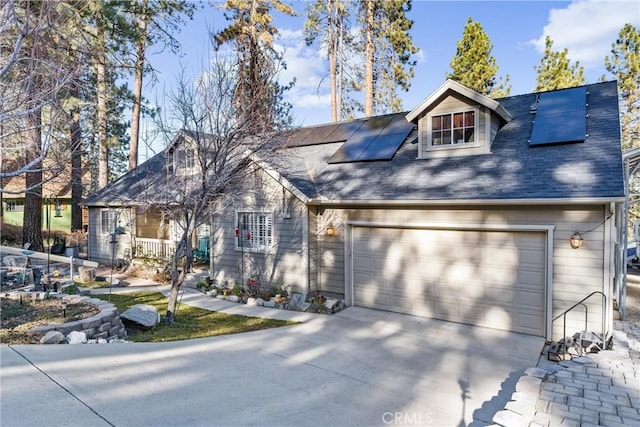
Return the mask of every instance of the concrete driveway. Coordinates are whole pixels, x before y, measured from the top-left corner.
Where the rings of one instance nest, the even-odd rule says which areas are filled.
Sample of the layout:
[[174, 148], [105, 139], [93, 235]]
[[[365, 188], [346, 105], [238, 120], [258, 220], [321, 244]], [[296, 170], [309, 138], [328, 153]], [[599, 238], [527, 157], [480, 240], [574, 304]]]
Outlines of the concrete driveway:
[[1, 346], [1, 426], [20, 426], [216, 426], [237, 425], [344, 426], [407, 425], [460, 426], [489, 424], [495, 412], [503, 408], [524, 369], [536, 365], [543, 345], [543, 339], [534, 337], [360, 308], [352, 307], [332, 316], [318, 315], [301, 325], [236, 335], [179, 342], [150, 344], [136, 343], [100, 345]]

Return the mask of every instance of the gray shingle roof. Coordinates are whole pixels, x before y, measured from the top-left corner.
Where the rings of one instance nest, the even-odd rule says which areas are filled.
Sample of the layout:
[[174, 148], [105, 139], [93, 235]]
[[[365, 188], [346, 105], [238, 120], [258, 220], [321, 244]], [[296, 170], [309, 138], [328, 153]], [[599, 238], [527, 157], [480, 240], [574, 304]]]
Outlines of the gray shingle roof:
[[327, 160], [343, 143], [334, 143], [296, 147], [279, 150], [274, 158], [268, 158], [275, 170], [311, 199], [346, 201], [389, 201], [555, 199], [624, 198], [617, 91], [615, 82], [587, 85], [588, 97], [587, 137], [584, 143], [577, 143], [532, 147], [528, 143], [532, 127], [530, 107], [535, 102], [536, 94], [522, 95], [500, 99], [500, 103], [514, 118], [500, 129], [493, 143], [490, 154], [443, 158], [417, 159], [418, 146], [411, 143], [416, 133], [410, 135], [390, 161], [327, 164]]
[[[418, 149], [415, 131], [410, 134], [391, 160], [332, 164], [326, 162], [344, 143], [320, 138], [311, 145], [290, 146], [263, 157], [267, 164], [285, 178], [309, 199], [344, 201], [432, 201], [560, 199], [624, 198], [623, 176], [617, 91], [615, 82], [587, 85], [588, 97], [587, 137], [584, 143], [530, 147], [528, 141], [533, 126], [529, 107], [536, 101], [535, 93], [499, 99], [500, 104], [512, 115], [512, 120], [499, 130], [489, 154], [445, 158], [417, 159]], [[153, 199], [153, 195], [166, 194], [166, 164], [164, 151], [124, 175], [115, 182], [85, 199], [85, 205], [134, 205], [136, 201]], [[329, 135], [336, 125], [331, 124], [296, 130], [292, 135]], [[353, 124], [360, 126], [365, 119], [359, 119]]]
[[162, 151], [143, 163], [133, 170], [126, 173], [117, 180], [106, 187], [92, 194], [84, 200], [84, 204], [88, 206], [104, 206], [115, 205], [120, 206], [133, 205], [142, 200], [153, 200], [153, 195], [166, 194], [166, 176], [167, 178], [165, 155], [166, 151]]

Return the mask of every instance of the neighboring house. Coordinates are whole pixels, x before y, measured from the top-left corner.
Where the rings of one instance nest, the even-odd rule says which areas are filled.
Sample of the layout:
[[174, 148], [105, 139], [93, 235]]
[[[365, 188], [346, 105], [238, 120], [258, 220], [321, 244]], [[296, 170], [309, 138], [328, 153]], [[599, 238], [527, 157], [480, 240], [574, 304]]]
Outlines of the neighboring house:
[[[42, 222], [44, 230], [59, 231], [67, 233], [71, 233], [71, 177], [70, 164], [61, 171], [57, 172], [55, 176], [51, 176], [49, 172], [45, 170], [43, 174], [42, 195], [43, 199], [42, 206]], [[1, 194], [1, 215], [3, 223], [22, 226], [25, 201], [25, 174], [0, 179], [0, 187], [4, 190]], [[3, 172], [19, 169], [18, 161], [19, 157], [15, 157], [11, 159], [3, 159], [2, 168]], [[82, 178], [88, 188], [90, 178], [87, 167]], [[49, 165], [45, 158], [45, 169]], [[83, 215], [83, 224], [86, 224], [86, 219]], [[47, 216], [50, 221], [47, 223]]]
[[[612, 330], [614, 296], [624, 264], [622, 248], [615, 241], [622, 241], [624, 189], [616, 82], [493, 100], [452, 81], [447, 81], [410, 112], [297, 129], [289, 135], [286, 146], [251, 159], [258, 168], [251, 176], [233, 184], [234, 206], [211, 217], [211, 275], [215, 280], [242, 283], [254, 278], [264, 284], [282, 283], [294, 291], [343, 297], [348, 304], [472, 324], [558, 339], [562, 334], [562, 322], [551, 319], [596, 290], [608, 298], [603, 305], [598, 294], [587, 301], [590, 331]], [[89, 233], [97, 239], [96, 224], [109, 206], [92, 198]], [[584, 309], [569, 313], [567, 332], [584, 330]], [[167, 161], [155, 158], [137, 168], [142, 176]]]

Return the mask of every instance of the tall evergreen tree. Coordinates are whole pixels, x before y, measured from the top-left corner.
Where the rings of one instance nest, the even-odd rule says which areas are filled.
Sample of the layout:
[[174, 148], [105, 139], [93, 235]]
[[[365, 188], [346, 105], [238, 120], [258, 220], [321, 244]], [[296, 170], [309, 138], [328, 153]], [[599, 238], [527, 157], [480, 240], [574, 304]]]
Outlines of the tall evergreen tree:
[[[278, 121], [284, 118], [289, 119], [288, 107], [281, 102], [283, 93], [288, 87], [279, 85], [275, 78], [278, 73], [277, 67], [282, 63], [282, 55], [273, 49], [274, 38], [279, 32], [273, 24], [272, 10], [294, 17], [296, 13], [292, 7], [279, 0], [227, 0], [222, 7], [225, 11], [225, 17], [231, 23], [226, 28], [214, 35], [216, 49], [226, 43], [233, 43], [237, 54], [237, 64], [240, 80], [236, 88], [235, 98], [239, 106], [243, 103], [254, 106], [252, 110], [239, 110], [252, 117], [259, 123], [276, 127], [289, 125], [288, 121], [283, 123]], [[261, 93], [264, 98], [262, 103], [257, 105], [247, 101], [253, 98], [254, 93]], [[282, 112], [282, 108], [287, 108], [287, 112]]]
[[470, 16], [464, 29], [462, 37], [457, 43], [456, 54], [450, 64], [452, 71], [446, 74], [446, 78], [451, 79], [479, 93], [496, 98], [510, 95], [509, 75], [503, 80], [496, 81], [496, 75], [499, 68], [495, 58], [491, 54], [493, 46], [488, 36], [479, 22], [474, 22]]
[[605, 68], [615, 76], [618, 82], [619, 94], [621, 101], [621, 112], [622, 144], [624, 149], [634, 148], [640, 146], [640, 34], [639, 29], [627, 22], [620, 31], [618, 38], [612, 45], [611, 56], [605, 57]]
[[122, 110], [131, 98], [131, 94], [117, 85], [118, 79], [124, 76], [127, 55], [132, 42], [136, 36], [136, 29], [130, 25], [126, 14], [128, 3], [124, 1], [91, 0], [79, 4], [84, 15], [84, 22], [80, 36], [87, 40], [85, 54], [90, 67], [87, 78], [88, 86], [85, 90], [84, 99], [87, 103], [85, 107], [86, 113], [92, 120], [92, 126], [95, 130], [95, 138], [87, 140], [96, 146], [89, 149], [96, 155], [92, 164], [95, 168], [92, 174], [92, 189], [99, 189], [104, 187], [118, 175], [113, 172], [122, 170], [118, 163], [126, 160], [116, 153], [126, 151], [129, 140], [125, 137], [113, 137], [121, 134], [121, 126], [128, 123], [120, 116], [116, 117], [113, 113]]
[[539, 66], [533, 66], [537, 73], [537, 83], [535, 91], [540, 92], [573, 87], [585, 84], [584, 73], [584, 69], [577, 60], [573, 65], [568, 57], [568, 48], [561, 51], [553, 51], [553, 41], [550, 36], [546, 36], [545, 41], [545, 50]]
[[405, 91], [409, 89], [415, 63], [410, 57], [419, 51], [408, 34], [414, 23], [406, 16], [411, 8], [411, 0], [359, 0], [358, 19], [360, 23], [362, 52], [364, 52], [364, 70], [360, 70], [362, 80], [354, 80], [352, 85], [355, 90], [364, 90], [364, 105], [356, 107], [363, 110], [366, 117], [390, 111], [401, 111], [402, 105], [396, 91], [398, 88]]
[[197, 4], [183, 0], [130, 0], [127, 9], [130, 14], [133, 44], [135, 52], [133, 63], [134, 84], [132, 96], [131, 130], [129, 144], [129, 170], [136, 168], [138, 161], [138, 149], [140, 122], [142, 107], [142, 95], [143, 77], [151, 68], [146, 56], [147, 46], [161, 44], [175, 52], [179, 50], [179, 43], [172, 34], [178, 30], [183, 22], [182, 16], [192, 17]]
[[347, 65], [347, 59], [344, 52], [353, 41], [349, 31], [350, 27], [349, 14], [349, 1], [341, 0], [315, 0], [307, 6], [307, 19], [304, 25], [305, 38], [307, 45], [312, 45], [317, 39], [321, 39], [320, 43], [325, 51], [329, 64], [331, 119], [334, 123], [342, 118], [343, 102], [343, 85], [345, 69]]

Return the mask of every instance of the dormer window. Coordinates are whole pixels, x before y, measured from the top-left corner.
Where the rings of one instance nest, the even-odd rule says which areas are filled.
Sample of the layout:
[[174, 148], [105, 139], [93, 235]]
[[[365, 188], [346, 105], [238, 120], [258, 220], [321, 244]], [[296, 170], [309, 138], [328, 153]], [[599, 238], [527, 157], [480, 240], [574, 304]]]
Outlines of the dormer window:
[[175, 171], [177, 175], [190, 175], [196, 173], [195, 150], [188, 148], [182, 148], [174, 150], [174, 159]]
[[431, 132], [430, 135], [430, 146], [434, 147], [442, 147], [451, 146], [455, 144], [467, 144], [476, 142], [476, 113], [474, 109], [468, 111], [464, 111], [444, 114], [434, 115], [430, 117]]
[[419, 105], [406, 115], [406, 121], [418, 124], [418, 158], [423, 159], [486, 154], [490, 153], [495, 136], [500, 128], [511, 120], [511, 116], [498, 101], [476, 92], [452, 80], [448, 80], [430, 95]]

